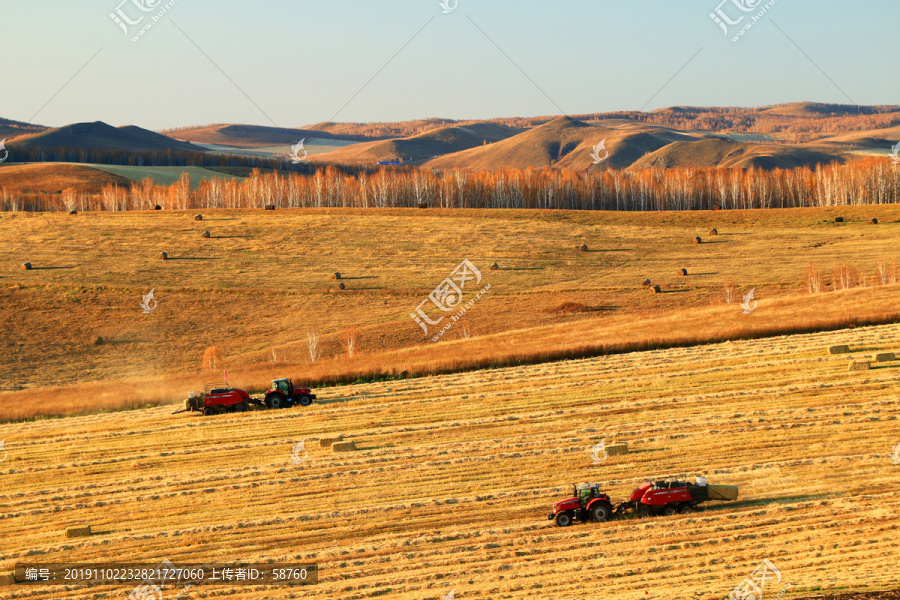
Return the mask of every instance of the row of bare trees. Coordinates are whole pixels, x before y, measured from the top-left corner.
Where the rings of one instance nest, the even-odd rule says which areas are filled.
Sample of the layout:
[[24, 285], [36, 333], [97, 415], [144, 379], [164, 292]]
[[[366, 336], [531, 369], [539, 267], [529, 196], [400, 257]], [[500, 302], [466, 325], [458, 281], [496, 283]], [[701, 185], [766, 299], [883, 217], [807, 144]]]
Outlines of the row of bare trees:
[[472, 172], [460, 169], [441, 172], [422, 169], [389, 168], [351, 173], [329, 165], [310, 174], [253, 171], [248, 178], [203, 180], [195, 187], [186, 172], [172, 185], [157, 185], [149, 178], [128, 188], [106, 184], [98, 196], [68, 190], [56, 195], [24, 196], [0, 188], [0, 210], [147, 210], [159, 206], [165, 209], [261, 208], [270, 205], [283, 208], [336, 207], [378, 208], [428, 206], [444, 208], [482, 208], [646, 211], [818, 207], [900, 203], [900, 167], [885, 159], [867, 158], [845, 164], [783, 170], [690, 168], [578, 173], [568, 170], [510, 169]]
[[[900, 267], [893, 258], [879, 260], [876, 265], [876, 272], [874, 277], [870, 278], [865, 273], [861, 274], [852, 265], [843, 264], [832, 270], [831, 276], [832, 290], [836, 291], [861, 287], [867, 287], [872, 284], [877, 285], [892, 285], [900, 282]], [[825, 285], [824, 281], [825, 277], [819, 267], [814, 264], [810, 264], [806, 273], [806, 282], [808, 291], [813, 294], [821, 293]]]

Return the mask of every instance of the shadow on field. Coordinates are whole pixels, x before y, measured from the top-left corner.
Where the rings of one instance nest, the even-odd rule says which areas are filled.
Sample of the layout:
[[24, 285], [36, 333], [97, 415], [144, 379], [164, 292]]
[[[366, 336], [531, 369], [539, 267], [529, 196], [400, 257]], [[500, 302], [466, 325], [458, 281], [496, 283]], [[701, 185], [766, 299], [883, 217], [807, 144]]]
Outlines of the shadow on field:
[[221, 260], [221, 258], [217, 258], [211, 257], [210, 258], [204, 257], [169, 257], [166, 261], [182, 260], [195, 261], [206, 261]]
[[720, 273], [716, 272], [712, 272], [708, 273], [700, 273], [690, 274], [687, 276], [704, 276], [717, 275]]
[[32, 267], [32, 270], [48, 270], [69, 269], [73, 269], [76, 267], [72, 266], [57, 266], [53, 267]]
[[228, 239], [237, 238], [248, 239], [253, 237], [249, 235], [215, 235], [217, 236], [212, 236], [213, 239]]
[[536, 271], [545, 270], [545, 267], [509, 267], [502, 270], [513, 271]]
[[726, 240], [704, 240], [701, 245], [712, 244], [724, 243], [728, 243], [728, 241]]
[[376, 279], [379, 277], [377, 276], [366, 276], [350, 277], [343, 275], [341, 275], [341, 280], [351, 280], [372, 279]]

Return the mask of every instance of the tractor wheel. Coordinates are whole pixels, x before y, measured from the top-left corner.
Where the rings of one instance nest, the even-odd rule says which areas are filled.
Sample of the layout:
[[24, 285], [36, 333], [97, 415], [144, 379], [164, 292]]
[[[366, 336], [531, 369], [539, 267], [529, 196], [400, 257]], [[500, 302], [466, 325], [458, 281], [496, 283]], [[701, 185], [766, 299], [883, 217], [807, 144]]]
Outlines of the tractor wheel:
[[666, 516], [671, 516], [677, 514], [678, 510], [676, 505], [672, 504], [667, 504], [663, 509], [663, 514]]
[[686, 504], [681, 507], [680, 506], [679, 513], [682, 514], [690, 514], [694, 512], [694, 509], [690, 504]]
[[265, 402], [267, 407], [274, 409], [279, 409], [284, 407], [284, 401], [283, 397], [279, 394], [271, 394], [267, 396]]
[[611, 513], [611, 506], [605, 503], [598, 503], [591, 507], [591, 515], [593, 519], [598, 522], [604, 522], [610, 519]]
[[641, 506], [639, 509], [638, 514], [639, 518], [643, 519], [648, 518], [649, 518], [651, 514], [650, 512], [650, 508], [646, 506]]
[[240, 403], [233, 405], [233, 411], [236, 412], [246, 412], [248, 409], [248, 403], [245, 401], [240, 402]]
[[571, 525], [573, 521], [572, 515], [567, 512], [559, 512], [556, 517], [556, 522], [558, 526], [563, 527], [567, 527]]
[[308, 406], [312, 403], [312, 399], [308, 396], [310, 395], [303, 394], [305, 395], [301, 395], [298, 399], [300, 405], [306, 407], [304, 406]]
[[216, 414], [216, 412], [215, 407], [211, 406], [207, 406], [202, 409], [202, 413], [204, 416], [208, 416]]

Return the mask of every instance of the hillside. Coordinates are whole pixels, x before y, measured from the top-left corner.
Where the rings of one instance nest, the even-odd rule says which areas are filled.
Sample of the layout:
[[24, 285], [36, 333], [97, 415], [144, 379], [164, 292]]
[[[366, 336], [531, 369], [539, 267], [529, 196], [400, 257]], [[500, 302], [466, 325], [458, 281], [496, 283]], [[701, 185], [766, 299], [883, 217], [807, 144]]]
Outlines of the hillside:
[[519, 130], [488, 123], [478, 123], [469, 125], [458, 125], [438, 128], [415, 136], [390, 140], [370, 142], [349, 146], [317, 156], [318, 161], [342, 163], [372, 163], [382, 161], [401, 160], [413, 163], [507, 139], [517, 134]]
[[0, 139], [11, 139], [18, 136], [39, 133], [46, 130], [48, 128], [43, 126], [6, 119], [0, 118]]
[[[478, 170], [493, 170], [507, 168], [538, 168], [550, 166], [581, 171], [590, 168], [625, 168], [645, 153], [665, 146], [675, 139], [690, 139], [690, 137], [673, 131], [654, 127], [619, 129], [594, 126], [572, 118], [562, 117], [491, 145], [481, 146], [433, 159], [425, 163], [426, 167], [440, 169], [461, 167]], [[595, 167], [590, 155], [594, 146], [604, 140], [609, 156], [607, 162]]]
[[307, 128], [280, 128], [264, 126], [217, 124], [212, 125], [165, 130], [161, 133], [173, 139], [205, 144], [246, 149], [261, 148], [273, 146], [290, 146], [305, 138], [311, 143], [314, 139], [346, 141], [366, 141], [370, 138], [362, 136], [345, 136], [335, 135], [328, 132]]
[[[848, 357], [827, 355], [828, 345], [850, 344], [853, 360], [877, 351], [900, 350], [900, 325], [833, 333], [794, 336], [318, 390], [320, 400], [306, 408], [205, 417], [171, 413], [175, 406], [21, 424], [0, 434], [6, 440], [0, 507], [6, 541], [0, 549], [0, 571], [9, 572], [15, 562], [149, 563], [262, 562], [319, 564], [319, 584], [305, 588], [220, 585], [188, 589], [189, 597], [224, 596], [246, 599], [337, 598], [344, 600], [419, 599], [579, 598], [600, 588], [605, 598], [721, 600], [768, 558], [781, 576], [765, 585], [765, 598], [807, 598], [827, 593], [896, 588], [896, 548], [900, 541], [900, 498], [890, 452], [897, 443], [898, 362], [865, 372], [847, 372]], [[693, 514], [558, 527], [546, 518], [553, 502], [569, 496], [572, 482], [593, 481], [618, 502], [644, 482], [672, 476], [691, 480], [702, 471], [713, 484], [737, 485], [740, 492], [736, 502], [708, 502]], [[9, 596], [45, 600], [125, 597], [136, 584], [86, 588], [76, 586], [9, 588]], [[628, 442], [630, 453], [594, 464], [588, 450], [599, 440]], [[318, 441], [342, 435], [356, 443], [357, 451], [338, 453]], [[91, 525], [92, 537], [64, 539], [66, 527]]]
[[109, 184], [117, 184], [129, 188], [133, 180], [122, 176], [89, 166], [72, 164], [56, 163], [10, 164], [0, 164], [0, 187], [12, 191], [26, 193], [57, 193], [71, 187], [81, 193], [98, 194], [103, 186]]
[[716, 137], [707, 137], [699, 140], [687, 142], [677, 142], [647, 154], [632, 164], [631, 169], [641, 169], [653, 167], [671, 168], [680, 167], [725, 167], [740, 168], [755, 167], [769, 170], [777, 168], [785, 169], [805, 166], [813, 168], [818, 164], [829, 164], [835, 162], [845, 162], [842, 154], [834, 150], [780, 145], [736, 142]]
[[127, 152], [180, 151], [204, 152], [203, 148], [175, 140], [154, 132], [134, 126], [113, 127], [101, 121], [89, 123], [78, 123], [51, 129], [35, 134], [23, 136], [7, 143], [12, 152], [15, 148], [60, 147], [122, 150]]

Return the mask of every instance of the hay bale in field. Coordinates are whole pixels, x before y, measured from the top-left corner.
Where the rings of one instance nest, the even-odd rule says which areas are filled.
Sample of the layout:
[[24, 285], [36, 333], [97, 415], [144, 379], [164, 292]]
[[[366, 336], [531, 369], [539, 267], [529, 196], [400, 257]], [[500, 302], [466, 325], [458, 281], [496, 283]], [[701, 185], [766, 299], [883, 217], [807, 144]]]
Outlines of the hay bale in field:
[[69, 212], [69, 215], [77, 215], [78, 213], [77, 211], [73, 210]]
[[168, 255], [167, 252], [161, 252], [159, 256], [160, 259], [162, 260], [166, 260], [168, 259]]
[[25, 270], [32, 270], [32, 266], [31, 263], [27, 262], [22, 264], [22, 269]]
[[339, 272], [335, 272], [331, 274], [331, 279], [335, 280], [339, 280], [341, 279], [341, 275]]
[[194, 216], [194, 220], [197, 221], [202, 221], [203, 219], [203, 218], [202, 214], [197, 214]]
[[717, 229], [714, 228], [709, 230], [709, 235], [714, 236], [718, 235], [718, 233]]
[[200, 235], [204, 238], [210, 238], [211, 236], [210, 232], [208, 230], [206, 231], [205, 231]]
[[276, 208], [275, 205], [266, 205], [265, 208], [265, 210], [273, 210], [273, 212]]
[[332, 438], [321, 438], [319, 441], [321, 447], [329, 447], [336, 443], [341, 442], [345, 437], [342, 433], [340, 436]]
[[102, 345], [106, 342], [104, 340], [101, 336], [97, 335], [93, 335], [91, 339], [91, 344], [97, 346]]
[[354, 451], [357, 449], [354, 441], [349, 441], [347, 442], [340, 442], [332, 444], [332, 450], [335, 452], [347, 452]]
[[835, 217], [834, 220], [835, 223], [840, 223], [844, 222], [844, 218], [842, 217]]
[[162, 210], [162, 207], [159, 205], [155, 205], [154, 210], [158, 210], [156, 211]]
[[868, 221], [869, 224], [878, 224], [878, 220], [877, 218], [873, 218]]
[[581, 244], [578, 249], [582, 252], [587, 252], [588, 250], [588, 246], [585, 244]]
[[606, 444], [604, 447], [606, 451], [608, 456], [614, 456], [627, 454], [629, 453], [627, 442], [618, 442], [620, 443]]
[[654, 286], [650, 287], [650, 293], [653, 294], [657, 294], [661, 293], [661, 288], [658, 284]]
[[491, 271], [495, 271], [500, 269], [499, 264], [495, 262], [496, 263], [491, 264], [489, 268]]
[[682, 268], [677, 271], [677, 275], [680, 276], [687, 276], [688, 273], [686, 269]]
[[92, 535], [91, 526], [87, 526], [83, 527], [75, 527], [67, 528], [64, 535], [68, 538], [83, 537], [88, 537]]
[[16, 582], [14, 573], [7, 573], [9, 574], [3, 573], [5, 574], [0, 574], [0, 586], [10, 586], [15, 584]]
[[651, 280], [647, 279], [646, 279], [642, 281], [642, 286], [647, 287], [651, 286]]
[[338, 287], [339, 290], [345, 290], [346, 288], [345, 284], [343, 282], [339, 284]]
[[426, 202], [421, 202], [417, 205], [419, 209], [424, 209], [428, 208], [428, 203]]
[[837, 346], [832, 346], [828, 348], [828, 353], [832, 355], [841, 354], [846, 354], [850, 353], [849, 345], [835, 345]]
[[874, 362], [888, 362], [895, 361], [896, 357], [895, 353], [876, 353], [873, 357]]
[[702, 239], [698, 236], [692, 239], [692, 243], [695, 244], [700, 244], [702, 243]]
[[848, 371], [852, 371], [869, 370], [870, 368], [870, 363], [867, 361], [850, 361]]
[[725, 500], [735, 500], [738, 496], [739, 489], [738, 486], [724, 485], [708, 485], [708, 495], [710, 499]]

